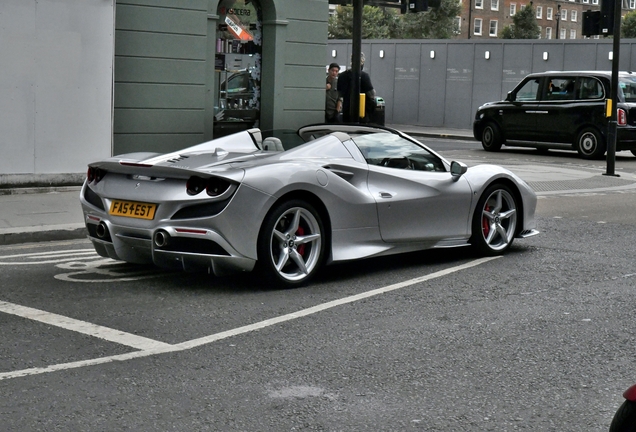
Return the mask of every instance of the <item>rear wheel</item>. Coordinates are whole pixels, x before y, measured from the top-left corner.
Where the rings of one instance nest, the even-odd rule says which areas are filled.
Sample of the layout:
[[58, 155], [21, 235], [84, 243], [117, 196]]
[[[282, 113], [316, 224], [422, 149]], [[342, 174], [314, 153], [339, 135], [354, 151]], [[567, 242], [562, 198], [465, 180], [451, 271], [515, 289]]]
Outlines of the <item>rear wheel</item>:
[[501, 254], [508, 249], [513, 242], [517, 227], [517, 204], [513, 194], [509, 188], [502, 184], [494, 184], [487, 188], [479, 200], [472, 220], [472, 234], [470, 242], [478, 252], [490, 256]]
[[487, 151], [498, 151], [501, 149], [503, 142], [500, 128], [495, 124], [489, 121], [484, 127], [482, 134], [482, 147]]
[[298, 286], [308, 281], [323, 263], [325, 243], [324, 239], [325, 231], [320, 215], [309, 203], [299, 200], [290, 200], [280, 204], [271, 211], [265, 219], [258, 240], [258, 265], [262, 273], [269, 281], [288, 287]]
[[606, 151], [604, 139], [596, 128], [584, 128], [579, 134], [576, 141], [576, 148], [580, 156], [585, 159], [598, 159], [602, 158]]

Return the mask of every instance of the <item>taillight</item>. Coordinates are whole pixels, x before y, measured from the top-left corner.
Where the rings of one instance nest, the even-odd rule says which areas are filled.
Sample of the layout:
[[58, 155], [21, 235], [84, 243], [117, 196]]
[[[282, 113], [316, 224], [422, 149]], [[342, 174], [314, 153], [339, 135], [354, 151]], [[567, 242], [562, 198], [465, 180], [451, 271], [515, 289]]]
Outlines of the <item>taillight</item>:
[[636, 385], [634, 385], [632, 386], [624, 392], [623, 397], [628, 400], [633, 402], [636, 401]]
[[204, 189], [210, 197], [215, 197], [221, 195], [230, 188], [231, 182], [218, 177], [211, 177], [206, 179], [196, 176], [191, 176], [186, 183], [186, 190], [188, 194], [192, 196], [201, 193]]
[[106, 172], [102, 169], [93, 167], [89, 167], [87, 173], [87, 177], [88, 183], [95, 182], [95, 184], [99, 182], [105, 176]]
[[226, 180], [216, 177], [212, 177], [208, 179], [206, 191], [208, 195], [213, 197], [218, 196], [222, 194], [230, 187], [230, 183]]
[[627, 124], [627, 118], [626, 113], [624, 109], [619, 108], [618, 110], [617, 108], [617, 124], [623, 126]]
[[188, 179], [186, 186], [186, 191], [190, 196], [196, 195], [203, 191], [206, 187], [206, 180], [200, 177], [193, 176]]

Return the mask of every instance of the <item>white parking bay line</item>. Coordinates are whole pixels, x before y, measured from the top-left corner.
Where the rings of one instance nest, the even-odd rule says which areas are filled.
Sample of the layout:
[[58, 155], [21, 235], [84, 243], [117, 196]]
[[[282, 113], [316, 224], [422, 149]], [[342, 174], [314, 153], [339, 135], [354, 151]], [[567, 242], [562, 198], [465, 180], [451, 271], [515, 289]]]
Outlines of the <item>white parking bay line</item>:
[[10, 314], [80, 333], [96, 337], [140, 350], [145, 350], [170, 347], [171, 345], [143, 337], [110, 328], [97, 325], [56, 314], [32, 308], [1, 301], [0, 302], [0, 312], [4, 312]]
[[[140, 351], [106, 357], [60, 364], [40, 368], [36, 368], [0, 373], [0, 380], [40, 374], [89, 366], [150, 356], [169, 352], [184, 351], [227, 338], [255, 331], [281, 323], [310, 315], [342, 305], [393, 291], [474, 267], [500, 257], [500, 256], [479, 259], [427, 275], [394, 284], [373, 290], [325, 303], [295, 312], [241, 327], [173, 345], [166, 344], [143, 338], [152, 344]], [[3, 307], [9, 303], [0, 302], [0, 311], [5, 311]], [[121, 334], [125, 334], [108, 328], [109, 331]], [[137, 338], [135, 335], [129, 335]]]

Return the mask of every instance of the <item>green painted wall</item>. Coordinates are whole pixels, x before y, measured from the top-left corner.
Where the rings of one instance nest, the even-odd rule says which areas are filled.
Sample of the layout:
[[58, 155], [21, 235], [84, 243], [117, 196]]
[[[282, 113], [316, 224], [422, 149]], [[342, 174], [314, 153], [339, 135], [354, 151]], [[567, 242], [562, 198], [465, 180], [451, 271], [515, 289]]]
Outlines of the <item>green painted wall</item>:
[[[118, 0], [116, 4], [114, 90], [114, 154], [138, 151], [168, 152], [213, 138], [214, 80], [214, 60], [216, 45], [217, 12], [218, 0]], [[261, 129], [296, 128], [305, 124], [322, 121], [324, 109], [324, 54], [327, 43], [328, 0], [260, 0], [263, 13], [263, 34], [261, 88]]]

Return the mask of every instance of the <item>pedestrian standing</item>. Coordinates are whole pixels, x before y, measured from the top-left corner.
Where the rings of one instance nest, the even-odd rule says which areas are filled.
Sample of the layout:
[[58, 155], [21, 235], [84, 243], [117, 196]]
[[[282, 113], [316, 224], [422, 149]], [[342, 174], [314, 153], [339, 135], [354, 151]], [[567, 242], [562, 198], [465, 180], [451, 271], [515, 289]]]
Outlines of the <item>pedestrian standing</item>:
[[330, 63], [328, 70], [328, 74], [326, 82], [326, 94], [325, 117], [325, 123], [339, 123], [340, 121], [339, 117], [342, 106], [342, 102], [339, 96], [338, 87], [338, 74], [341, 67], [336, 63]]
[[[339, 75], [338, 80], [339, 84], [338, 89], [339, 94], [342, 101], [342, 105], [343, 119], [345, 123], [357, 123], [361, 121], [356, 115], [352, 118], [350, 114], [351, 98], [351, 89], [353, 86], [353, 74], [350, 68]], [[364, 66], [365, 58], [364, 53], [361, 53], [360, 89], [360, 93], [364, 93], [366, 95], [365, 118], [369, 116], [370, 110], [374, 108], [375, 91], [368, 73], [362, 70]], [[363, 122], [367, 121], [363, 118]]]

